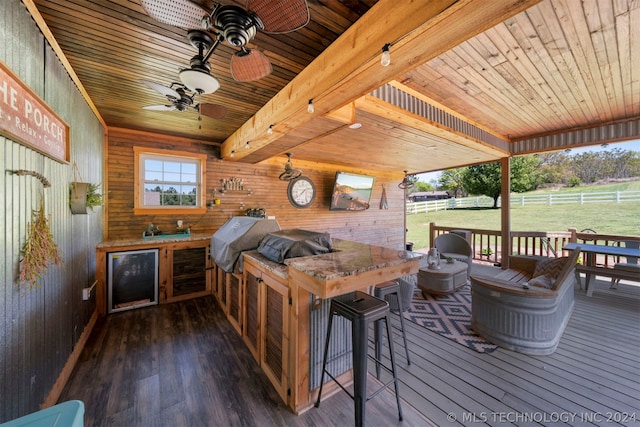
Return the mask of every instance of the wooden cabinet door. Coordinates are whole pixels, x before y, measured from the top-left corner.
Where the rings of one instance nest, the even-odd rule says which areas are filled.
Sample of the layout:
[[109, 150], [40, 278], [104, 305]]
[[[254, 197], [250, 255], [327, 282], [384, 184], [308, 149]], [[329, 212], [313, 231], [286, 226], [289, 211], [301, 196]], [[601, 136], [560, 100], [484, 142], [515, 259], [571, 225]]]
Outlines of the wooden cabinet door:
[[207, 276], [207, 247], [195, 247], [197, 248], [173, 249], [173, 258], [172, 297], [178, 297], [199, 292], [200, 293], [204, 292], [208, 289]]
[[243, 293], [242, 276], [237, 274], [228, 273], [226, 274], [227, 284], [227, 317], [239, 334], [242, 334], [242, 297]]
[[289, 291], [288, 286], [270, 276], [263, 276], [260, 308], [262, 308], [261, 318], [262, 332], [260, 354], [262, 368], [278, 392], [283, 401], [287, 402], [289, 359]]
[[258, 363], [260, 363], [260, 357], [259, 353], [260, 347], [261, 331], [260, 324], [261, 324], [260, 295], [263, 287], [262, 283], [263, 281], [261, 272], [252, 266], [246, 265], [244, 271], [245, 292], [244, 294], [243, 311], [244, 315], [243, 322], [243, 340]]
[[216, 267], [215, 274], [216, 272], [216, 290], [214, 294], [224, 313], [227, 314], [228, 311], [227, 306], [227, 284], [226, 273], [220, 267]]

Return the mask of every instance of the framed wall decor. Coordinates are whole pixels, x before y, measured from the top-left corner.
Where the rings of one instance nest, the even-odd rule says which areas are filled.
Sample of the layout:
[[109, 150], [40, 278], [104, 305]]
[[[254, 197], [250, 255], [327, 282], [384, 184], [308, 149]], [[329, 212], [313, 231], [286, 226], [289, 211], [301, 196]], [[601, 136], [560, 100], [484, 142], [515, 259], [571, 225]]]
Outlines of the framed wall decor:
[[29, 147], [61, 163], [69, 163], [70, 158], [69, 145], [69, 126], [36, 94], [10, 70], [6, 64], [0, 61], [0, 134]]

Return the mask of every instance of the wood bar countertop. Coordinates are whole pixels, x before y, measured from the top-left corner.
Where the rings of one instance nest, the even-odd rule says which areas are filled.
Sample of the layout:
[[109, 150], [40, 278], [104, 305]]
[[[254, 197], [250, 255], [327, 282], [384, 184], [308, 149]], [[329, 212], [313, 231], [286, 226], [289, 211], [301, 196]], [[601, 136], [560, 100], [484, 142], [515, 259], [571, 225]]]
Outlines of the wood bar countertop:
[[354, 291], [418, 272], [420, 259], [424, 255], [417, 253], [333, 238], [333, 252], [325, 254], [287, 259], [285, 263], [288, 267], [289, 282], [294, 281], [296, 285], [319, 297], [324, 299]]

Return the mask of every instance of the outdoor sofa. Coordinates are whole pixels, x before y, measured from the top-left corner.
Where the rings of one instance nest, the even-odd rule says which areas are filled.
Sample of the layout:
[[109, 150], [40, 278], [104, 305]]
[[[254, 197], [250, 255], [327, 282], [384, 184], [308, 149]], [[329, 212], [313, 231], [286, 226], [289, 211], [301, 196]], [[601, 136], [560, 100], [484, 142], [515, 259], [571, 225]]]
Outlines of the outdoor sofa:
[[497, 345], [510, 350], [533, 355], [547, 355], [554, 352], [572, 313], [574, 306], [574, 286], [576, 282], [575, 267], [581, 250], [577, 249], [568, 257], [554, 258], [547, 258], [532, 256], [509, 256], [509, 269], [501, 271], [496, 277], [476, 275], [471, 276], [472, 296], [472, 329], [480, 336]]

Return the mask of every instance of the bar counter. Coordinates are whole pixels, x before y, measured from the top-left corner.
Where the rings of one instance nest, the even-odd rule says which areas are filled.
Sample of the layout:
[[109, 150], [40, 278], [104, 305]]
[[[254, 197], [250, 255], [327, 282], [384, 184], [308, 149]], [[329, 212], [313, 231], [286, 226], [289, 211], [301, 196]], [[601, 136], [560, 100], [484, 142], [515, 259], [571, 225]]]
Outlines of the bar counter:
[[[333, 238], [331, 253], [287, 259], [284, 266], [270, 261], [255, 251], [244, 252], [245, 261], [250, 258], [250, 263], [259, 265], [264, 271], [280, 278], [288, 286], [290, 299], [289, 331], [288, 404], [298, 414], [312, 407], [317, 396], [317, 374], [315, 367], [319, 362], [315, 342], [324, 342], [324, 336], [311, 336], [327, 329], [315, 324], [319, 318], [323, 319], [328, 311], [328, 298], [358, 290], [365, 290], [378, 284], [404, 276], [417, 273], [422, 254]], [[328, 391], [324, 396], [331, 396]], [[326, 312], [319, 316], [320, 311]]]
[[289, 268], [289, 276], [295, 280], [296, 284], [314, 295], [324, 299], [362, 289], [407, 275], [417, 273], [419, 261], [422, 254], [338, 239], [332, 239], [333, 251], [326, 254], [304, 257], [286, 259], [285, 263]]

